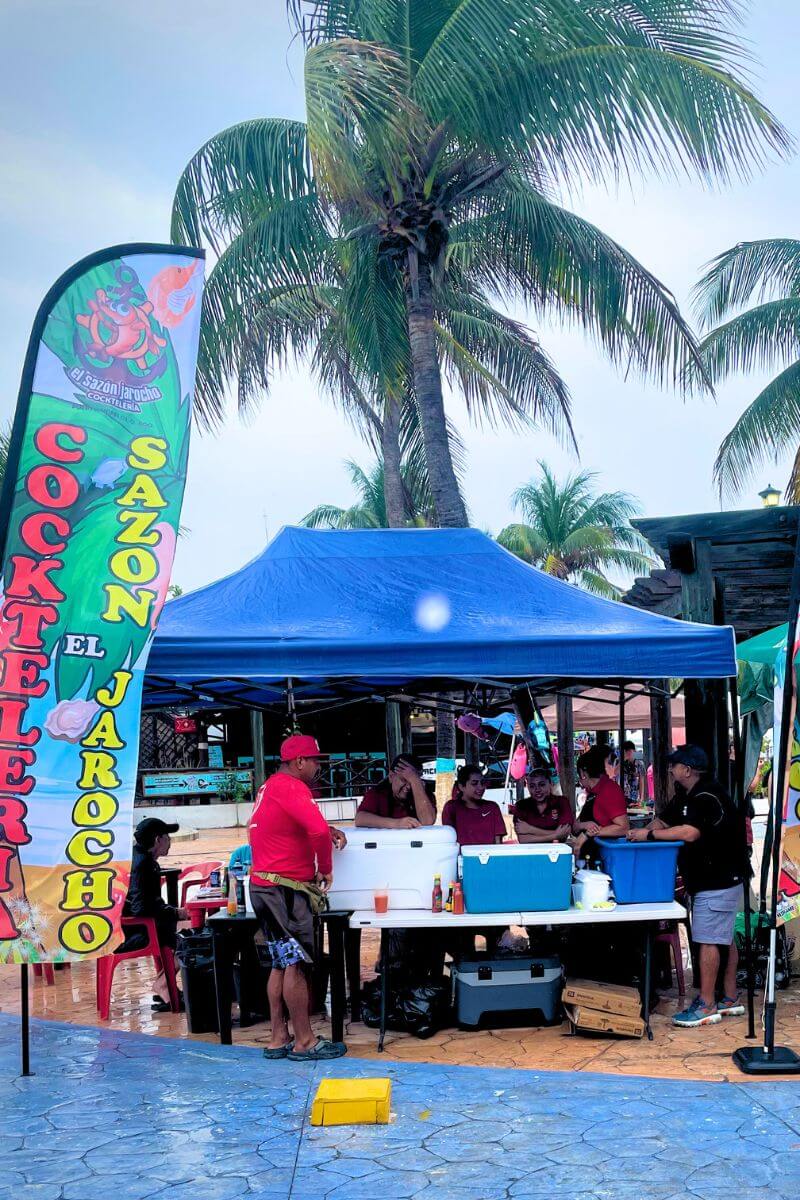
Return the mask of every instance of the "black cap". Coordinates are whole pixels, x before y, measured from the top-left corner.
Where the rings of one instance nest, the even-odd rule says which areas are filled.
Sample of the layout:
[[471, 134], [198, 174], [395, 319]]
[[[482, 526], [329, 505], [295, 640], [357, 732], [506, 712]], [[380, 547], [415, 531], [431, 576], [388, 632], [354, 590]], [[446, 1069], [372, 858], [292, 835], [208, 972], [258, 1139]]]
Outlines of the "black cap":
[[707, 755], [701, 747], [693, 745], [686, 745], [676, 749], [668, 756], [669, 765], [681, 764], [685, 765], [691, 769], [702, 773], [708, 771], [709, 763]]
[[157, 838], [165, 834], [171, 834], [177, 832], [179, 828], [179, 823], [168, 823], [158, 818], [148, 817], [140, 821], [134, 832], [134, 837], [137, 843], [144, 849], [151, 849]]

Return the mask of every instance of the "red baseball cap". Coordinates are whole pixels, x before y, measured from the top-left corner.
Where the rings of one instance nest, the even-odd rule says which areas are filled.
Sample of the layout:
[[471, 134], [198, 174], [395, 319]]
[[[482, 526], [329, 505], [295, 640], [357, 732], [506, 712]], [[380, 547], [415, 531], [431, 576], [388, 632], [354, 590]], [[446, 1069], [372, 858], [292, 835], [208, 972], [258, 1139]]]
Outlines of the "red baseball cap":
[[316, 739], [310, 735], [294, 734], [285, 739], [280, 748], [280, 757], [282, 762], [290, 762], [300, 757], [313, 758], [319, 758], [322, 753]]

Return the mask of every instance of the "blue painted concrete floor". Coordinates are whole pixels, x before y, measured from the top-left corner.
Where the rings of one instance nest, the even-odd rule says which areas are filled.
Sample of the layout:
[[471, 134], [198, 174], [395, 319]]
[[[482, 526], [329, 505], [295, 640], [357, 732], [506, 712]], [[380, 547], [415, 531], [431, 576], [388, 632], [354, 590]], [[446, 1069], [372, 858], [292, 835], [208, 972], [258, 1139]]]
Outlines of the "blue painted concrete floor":
[[[19, 1021], [0, 1014], [0, 1200], [239, 1200], [402, 1200], [506, 1200], [513, 1197], [675, 1200], [689, 1196], [707, 1200], [794, 1200], [800, 1190], [800, 1086], [790, 1082], [703, 1083], [595, 1075], [341, 1060], [326, 1066], [266, 1062], [258, 1050], [190, 1043], [49, 1022], [34, 1022], [32, 1033], [33, 1079], [19, 1079]], [[310, 1101], [321, 1076], [391, 1075], [394, 1119], [389, 1126], [316, 1129], [307, 1124]]]

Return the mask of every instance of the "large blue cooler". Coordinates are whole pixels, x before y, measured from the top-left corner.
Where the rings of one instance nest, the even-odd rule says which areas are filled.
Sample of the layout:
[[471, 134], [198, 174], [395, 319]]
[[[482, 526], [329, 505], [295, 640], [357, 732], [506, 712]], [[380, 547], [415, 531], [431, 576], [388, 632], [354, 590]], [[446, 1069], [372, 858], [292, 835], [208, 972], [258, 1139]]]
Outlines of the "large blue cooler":
[[674, 899], [675, 891], [678, 852], [683, 843], [679, 841], [628, 842], [624, 839], [611, 839], [597, 838], [596, 842], [600, 850], [604, 870], [610, 875], [614, 894], [618, 904], [670, 902]]
[[563, 844], [549, 843], [534, 845], [505, 844], [461, 847], [462, 879], [466, 912], [471, 913], [566, 910], [570, 907], [573, 858], [571, 849]]

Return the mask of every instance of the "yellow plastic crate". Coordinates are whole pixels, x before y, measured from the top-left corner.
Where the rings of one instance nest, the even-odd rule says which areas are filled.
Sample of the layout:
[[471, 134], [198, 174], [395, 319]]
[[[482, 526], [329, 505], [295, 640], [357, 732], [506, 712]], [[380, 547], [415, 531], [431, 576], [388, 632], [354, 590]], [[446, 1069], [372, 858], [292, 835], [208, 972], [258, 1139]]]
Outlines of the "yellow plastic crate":
[[312, 1105], [310, 1121], [313, 1126], [326, 1126], [352, 1124], [381, 1124], [389, 1122], [391, 1098], [391, 1080], [387, 1078], [377, 1079], [338, 1079], [326, 1078], [321, 1081]]

